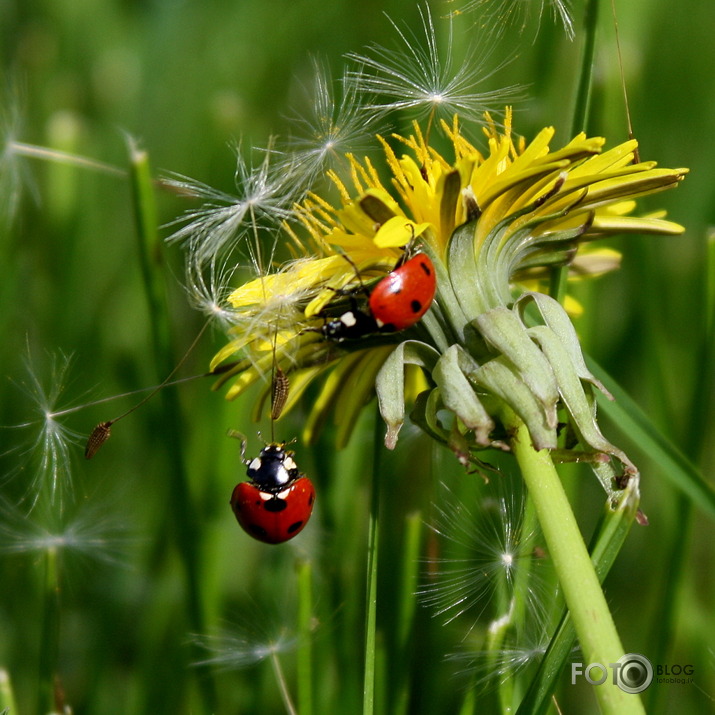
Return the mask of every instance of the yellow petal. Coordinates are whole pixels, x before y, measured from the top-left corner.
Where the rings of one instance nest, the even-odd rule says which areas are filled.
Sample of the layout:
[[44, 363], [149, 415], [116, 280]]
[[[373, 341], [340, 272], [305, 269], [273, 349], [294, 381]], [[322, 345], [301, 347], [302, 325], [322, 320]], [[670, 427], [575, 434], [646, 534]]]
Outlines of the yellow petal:
[[424, 223], [418, 224], [402, 216], [394, 216], [381, 226], [374, 238], [374, 242], [378, 247], [385, 248], [392, 247], [396, 248], [405, 246], [411, 240], [419, 236], [430, 227], [430, 223]]

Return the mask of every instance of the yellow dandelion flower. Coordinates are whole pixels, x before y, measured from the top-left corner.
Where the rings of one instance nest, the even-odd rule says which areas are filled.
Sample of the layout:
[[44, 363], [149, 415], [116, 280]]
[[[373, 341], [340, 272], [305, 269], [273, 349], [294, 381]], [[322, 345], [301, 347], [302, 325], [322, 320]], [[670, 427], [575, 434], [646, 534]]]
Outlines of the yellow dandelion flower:
[[[575, 427], [582, 453], [597, 463], [614, 456], [626, 471], [635, 469], [625, 455], [603, 438], [592, 414], [590, 389], [601, 387], [586, 369], [573, 327], [560, 304], [537, 290], [550, 267], [569, 264], [574, 275], [596, 274], [617, 266], [619, 257], [614, 251], [577, 254], [583, 243], [616, 233], [680, 234], [684, 229], [659, 214], [635, 215], [636, 198], [675, 186], [687, 170], [658, 168], [654, 162], [633, 163], [637, 143], [632, 140], [604, 151], [605, 139], [579, 134], [562, 148], [551, 150], [554, 128], [545, 128], [529, 143], [513, 134], [510, 110], [500, 128], [487, 114], [484, 129], [487, 149], [482, 152], [464, 137], [457, 117], [440, 125], [453, 149], [449, 159], [432, 147], [416, 122], [408, 136], [377, 137], [383, 149], [384, 165], [347, 154], [347, 177], [327, 172], [340, 200], [338, 206], [313, 193], [293, 209], [293, 221], [283, 227], [297, 259], [236, 289], [228, 298], [237, 319], [230, 343], [215, 357], [214, 369], [243, 356], [224, 369], [219, 385], [232, 381], [229, 397], [234, 398], [269, 371], [274, 339], [276, 358], [303, 391], [308, 383], [330, 369], [302, 436], [312, 440], [330, 412], [337, 414], [340, 444], [347, 440], [358, 412], [377, 392], [381, 412], [388, 425], [387, 445], [393, 446], [405, 413], [405, 400], [414, 401], [416, 394], [405, 391], [405, 366], [417, 365], [425, 376], [415, 382], [411, 368], [407, 386], [422, 390], [412, 415], [433, 436], [457, 450], [504, 446], [499, 430], [499, 405], [507, 404], [527, 423], [536, 447], [556, 450], [557, 410], [565, 411]], [[388, 332], [369, 316], [366, 296], [375, 284], [405, 259], [405, 252], [427, 254], [434, 267], [437, 291], [430, 310], [414, 325], [400, 332]], [[360, 339], [333, 341], [323, 325], [341, 319], [364, 320], [366, 330], [354, 329]], [[454, 416], [449, 425], [436, 416], [444, 408]], [[527, 303], [536, 308], [525, 316]]]

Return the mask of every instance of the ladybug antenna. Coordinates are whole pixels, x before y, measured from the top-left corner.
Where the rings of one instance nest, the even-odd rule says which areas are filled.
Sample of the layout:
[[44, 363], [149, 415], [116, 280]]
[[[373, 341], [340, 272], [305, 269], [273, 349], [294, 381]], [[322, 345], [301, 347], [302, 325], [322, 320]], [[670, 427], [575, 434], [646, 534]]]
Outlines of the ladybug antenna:
[[113, 419], [99, 423], [93, 430], [87, 440], [85, 448], [85, 459], [91, 459], [109, 438], [111, 434], [111, 427], [117, 422], [128, 416], [147, 402], [165, 387], [197, 378], [217, 374], [212, 372], [181, 379], [172, 382], [172, 378], [182, 366], [199, 341], [209, 324], [208, 320], [203, 326], [189, 347], [176, 365], [162, 382], [151, 390], [146, 396], [128, 410]]
[[[368, 293], [367, 289], [364, 284], [358, 268], [355, 262], [349, 255], [342, 251], [339, 251], [339, 255], [352, 267], [356, 277], [360, 286], [360, 290], [365, 293]], [[333, 290], [337, 293], [341, 293], [343, 289], [334, 289], [326, 286], [328, 289]]]
[[412, 223], [407, 223], [405, 227], [410, 231], [411, 235], [410, 239], [407, 242], [402, 248], [403, 253], [398, 260], [393, 270], [399, 268], [411, 258], [414, 252], [417, 238], [414, 226]]

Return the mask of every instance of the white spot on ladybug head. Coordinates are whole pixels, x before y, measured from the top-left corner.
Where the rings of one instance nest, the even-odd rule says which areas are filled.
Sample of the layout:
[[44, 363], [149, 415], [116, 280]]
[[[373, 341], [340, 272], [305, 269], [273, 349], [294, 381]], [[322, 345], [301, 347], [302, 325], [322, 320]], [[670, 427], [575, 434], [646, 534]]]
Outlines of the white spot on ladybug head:
[[256, 471], [260, 470], [262, 463], [260, 457], [256, 457], [248, 465], [249, 469]]
[[281, 484], [287, 483], [290, 479], [290, 475], [288, 471], [283, 464], [276, 471], [275, 475], [276, 483]]
[[288, 496], [292, 488], [288, 488], [277, 494], [276, 495], [277, 498], [285, 500]]
[[347, 327], [353, 327], [357, 324], [357, 319], [352, 311], [345, 312], [340, 318], [340, 322]]
[[294, 460], [289, 456], [288, 456], [284, 459], [283, 464], [283, 466], [289, 471], [297, 468], [297, 466]]
[[378, 318], [376, 318], [375, 321], [378, 327], [378, 328], [382, 328], [385, 324], [383, 321]]

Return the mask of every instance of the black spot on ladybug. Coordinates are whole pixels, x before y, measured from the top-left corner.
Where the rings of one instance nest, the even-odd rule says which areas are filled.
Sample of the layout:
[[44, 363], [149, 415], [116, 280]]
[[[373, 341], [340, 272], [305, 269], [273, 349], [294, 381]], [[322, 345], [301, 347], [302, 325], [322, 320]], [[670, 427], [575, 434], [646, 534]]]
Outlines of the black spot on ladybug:
[[252, 523], [249, 526], [250, 530], [255, 536], [261, 540], [264, 540], [268, 538], [268, 534], [266, 530], [262, 527], [256, 524]]
[[303, 524], [303, 520], [292, 523], [287, 529], [288, 534], [289, 533], [293, 533], [298, 530], [300, 529]]
[[420, 312], [422, 308], [422, 303], [416, 300], [412, 300], [410, 305], [411, 307], [412, 312], [416, 314]]
[[273, 512], [279, 512], [284, 510], [287, 506], [287, 501], [274, 497], [264, 502], [264, 507], [266, 511]]
[[433, 273], [432, 272], [430, 268], [425, 261], [420, 261], [419, 265], [426, 275], [429, 276]]
[[312, 494], [309, 499], [309, 505], [312, 506], [312, 503], [313, 505], [315, 499], [315, 495], [313, 494]]

